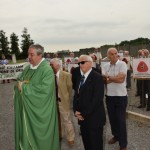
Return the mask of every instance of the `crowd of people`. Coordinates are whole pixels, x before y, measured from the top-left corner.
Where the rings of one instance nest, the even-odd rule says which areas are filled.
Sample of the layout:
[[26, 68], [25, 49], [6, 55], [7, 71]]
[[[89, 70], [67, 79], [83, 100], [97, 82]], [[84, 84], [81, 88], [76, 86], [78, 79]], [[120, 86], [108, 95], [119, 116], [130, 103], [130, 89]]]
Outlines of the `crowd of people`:
[[[44, 48], [38, 44], [34, 44], [29, 47], [28, 54], [28, 58], [29, 64], [18, 77], [14, 90], [15, 90], [14, 99], [15, 123], [15, 149], [18, 150], [22, 149], [29, 150], [33, 149], [38, 150], [60, 150], [61, 148], [60, 142], [62, 138], [65, 138], [69, 145], [73, 146], [75, 142], [75, 130], [71, 116], [71, 108], [73, 108], [74, 115], [78, 121], [80, 128], [80, 132], [85, 150], [104, 150], [103, 131], [106, 121], [106, 115], [105, 108], [107, 110], [112, 134], [112, 138], [109, 139], [108, 144], [113, 144], [118, 142], [121, 150], [127, 150], [128, 141], [127, 140], [126, 111], [128, 100], [127, 91], [131, 89], [132, 60], [128, 51], [125, 50], [121, 58], [116, 48], [109, 48], [107, 52], [107, 59], [110, 61], [101, 68], [102, 54], [95, 48], [95, 52], [89, 55], [82, 55], [78, 57], [75, 57], [73, 52], [70, 53], [71, 63], [77, 63], [78, 67], [73, 68], [71, 72], [67, 72], [63, 66], [61, 70], [62, 61], [58, 57], [57, 53], [55, 53], [52, 59], [48, 53], [45, 59], [44, 56]], [[140, 96], [140, 104], [138, 108], [147, 107], [146, 111], [150, 111], [150, 85], [149, 80], [142, 80], [136, 79], [137, 83], [137, 91], [136, 96]], [[139, 57], [149, 57], [149, 50], [138, 50]], [[8, 63], [3, 57], [2, 65], [7, 65]], [[72, 94], [73, 96], [73, 106], [69, 106], [71, 105]], [[148, 92], [148, 100], [146, 103], [146, 98], [145, 96]], [[144, 90], [139, 88], [142, 83]], [[104, 98], [106, 101], [106, 108], [104, 106]]]
[[[0, 61], [0, 65], [5, 65], [9, 64], [9, 62], [6, 58], [5, 55], [2, 55], [2, 59]], [[10, 81], [11, 80], [7, 79], [7, 83], [10, 83]], [[5, 80], [2, 80], [2, 83], [5, 84]]]
[[[138, 108], [146, 108], [146, 111], [150, 111], [150, 82], [149, 78], [143, 78], [145, 79], [141, 78], [138, 78], [140, 79], [136, 79], [136, 83], [137, 91], [135, 96], [140, 96], [140, 106], [139, 104]], [[139, 50], [138, 53], [138, 58], [150, 58], [150, 54], [148, 50], [146, 49], [141, 49], [143, 50]]]

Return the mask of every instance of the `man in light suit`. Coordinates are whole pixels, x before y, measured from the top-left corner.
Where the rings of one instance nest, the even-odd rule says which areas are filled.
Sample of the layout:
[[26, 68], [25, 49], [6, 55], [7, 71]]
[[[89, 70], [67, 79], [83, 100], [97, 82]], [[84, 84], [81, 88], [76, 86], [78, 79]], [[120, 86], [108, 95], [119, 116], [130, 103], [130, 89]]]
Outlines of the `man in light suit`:
[[77, 117], [79, 125], [80, 125], [81, 134], [85, 150], [103, 150], [103, 127], [105, 124], [106, 119], [105, 117], [105, 113], [103, 100], [104, 94], [104, 86], [103, 77], [98, 73], [92, 69], [92, 58], [88, 55], [81, 55], [78, 63], [80, 67], [79, 71], [76, 72], [76, 80], [73, 81], [77, 83], [75, 83], [74, 86], [75, 92], [73, 105], [75, 116]]
[[61, 134], [62, 138], [64, 135], [67, 139], [69, 145], [73, 145], [74, 143], [75, 134], [74, 129], [70, 116], [70, 102], [72, 94], [72, 87], [71, 74], [67, 73], [68, 72], [62, 71], [60, 69], [60, 65], [61, 67], [60, 60], [57, 58], [53, 58], [50, 63], [51, 67], [52, 67], [56, 76], [56, 79], [57, 83], [56, 83], [58, 87], [58, 93], [55, 94], [59, 94], [56, 96], [58, 101], [58, 108], [60, 115], [61, 130]]

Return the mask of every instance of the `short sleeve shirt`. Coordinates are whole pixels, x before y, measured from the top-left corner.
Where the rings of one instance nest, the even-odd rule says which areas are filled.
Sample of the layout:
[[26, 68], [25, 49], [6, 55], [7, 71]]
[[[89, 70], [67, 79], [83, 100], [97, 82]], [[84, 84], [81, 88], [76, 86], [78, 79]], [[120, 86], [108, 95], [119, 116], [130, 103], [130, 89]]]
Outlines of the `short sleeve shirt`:
[[[116, 76], [120, 73], [124, 73], [127, 74], [127, 67], [125, 62], [119, 60], [114, 64], [108, 63], [105, 65], [104, 66], [103, 70], [103, 74], [109, 76]], [[126, 84], [126, 78], [123, 83], [114, 83], [114, 82], [107, 84], [106, 93], [107, 96], [125, 96], [127, 95]]]

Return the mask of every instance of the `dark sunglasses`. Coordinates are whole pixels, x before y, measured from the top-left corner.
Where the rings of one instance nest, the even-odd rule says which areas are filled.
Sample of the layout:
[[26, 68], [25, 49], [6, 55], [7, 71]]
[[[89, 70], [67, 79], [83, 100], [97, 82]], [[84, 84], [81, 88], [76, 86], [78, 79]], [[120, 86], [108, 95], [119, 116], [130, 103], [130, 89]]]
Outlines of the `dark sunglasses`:
[[77, 65], [84, 64], [87, 62], [90, 62], [88, 61], [82, 61], [77, 63], [79, 64]]

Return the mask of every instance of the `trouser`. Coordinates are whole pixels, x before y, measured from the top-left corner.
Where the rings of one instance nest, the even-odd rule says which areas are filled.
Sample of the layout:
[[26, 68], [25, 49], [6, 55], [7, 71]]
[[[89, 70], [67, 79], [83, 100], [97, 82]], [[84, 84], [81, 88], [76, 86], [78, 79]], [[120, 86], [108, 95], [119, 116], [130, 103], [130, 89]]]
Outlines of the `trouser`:
[[82, 125], [80, 126], [81, 134], [82, 138], [84, 147], [85, 150], [103, 150], [103, 127], [92, 127], [90, 128], [85, 126], [87, 125]]
[[127, 88], [131, 88], [131, 70], [127, 70], [127, 75], [126, 82], [126, 86]]
[[142, 87], [141, 89], [142, 85], [142, 80], [137, 79], [136, 82], [136, 91], [137, 89], [136, 94], [139, 95], [142, 93]]
[[150, 108], [150, 80], [146, 80], [144, 81], [146, 88], [146, 90], [145, 90], [148, 95], [147, 102], [146, 101], [147, 108]]
[[126, 114], [127, 100], [127, 96], [106, 96], [106, 102], [108, 113], [112, 133], [114, 136], [119, 142], [120, 147], [123, 148], [127, 146], [127, 137], [126, 120]]
[[[150, 108], [150, 80], [141, 80], [142, 85], [141, 86], [140, 100], [140, 104], [143, 106], [147, 106], [147, 108]], [[146, 93], [148, 95], [147, 102], [146, 101]]]
[[[8, 84], [10, 81], [8, 78], [7, 80]], [[5, 80], [3, 80], [3, 83], [5, 83]]]
[[61, 127], [61, 136], [63, 137], [65, 136], [69, 142], [70, 141], [71, 141], [75, 139], [75, 133], [73, 125], [71, 119], [70, 111], [66, 112], [68, 111], [64, 110], [63, 105], [62, 107], [61, 102], [58, 102], [58, 106], [60, 115]]

